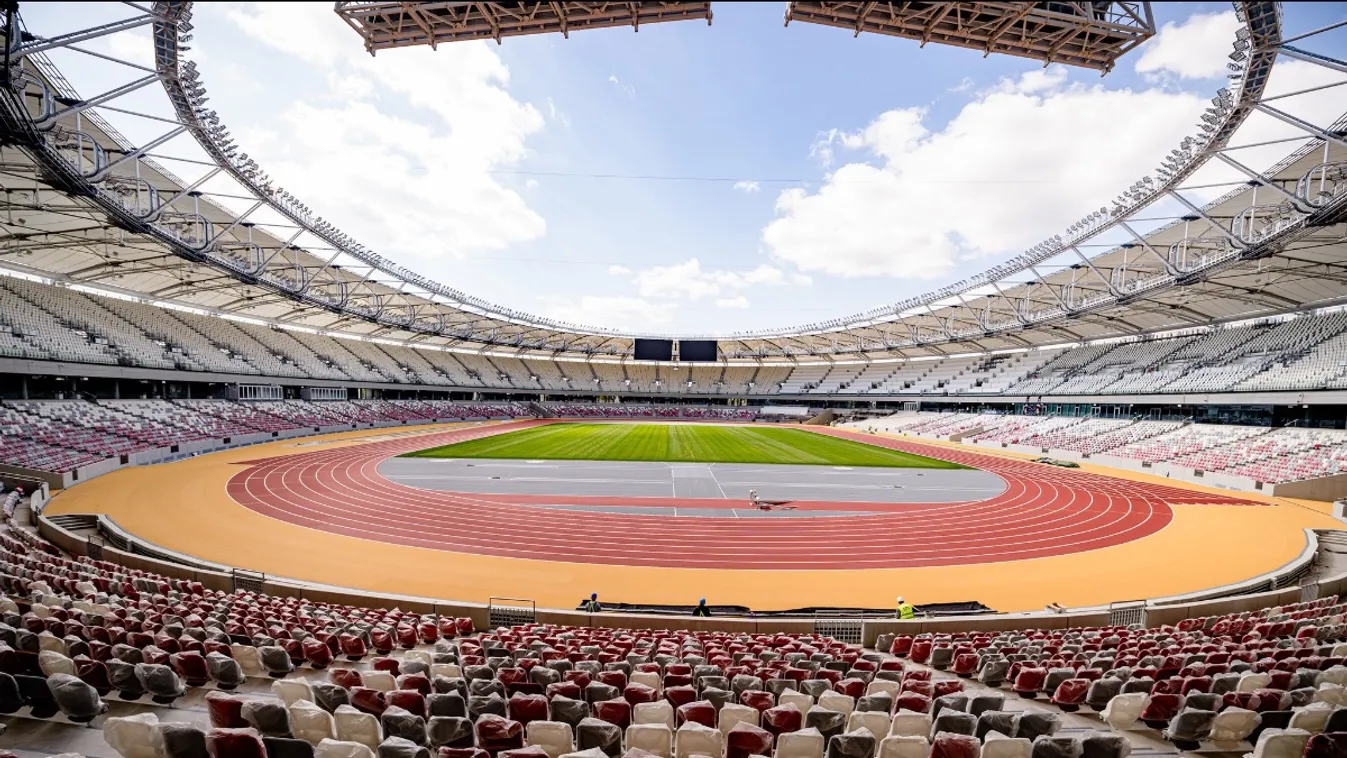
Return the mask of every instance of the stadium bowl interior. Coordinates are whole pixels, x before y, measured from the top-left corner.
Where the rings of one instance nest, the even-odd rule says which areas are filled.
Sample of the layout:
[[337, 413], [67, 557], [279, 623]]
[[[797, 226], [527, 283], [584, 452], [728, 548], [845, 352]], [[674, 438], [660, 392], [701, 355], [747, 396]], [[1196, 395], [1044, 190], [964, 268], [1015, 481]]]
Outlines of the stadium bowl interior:
[[[6, 237], [0, 268], [0, 755], [149, 758], [339, 756], [730, 758], [1125, 758], [1131, 752], [1251, 752], [1255, 758], [1330, 758], [1347, 749], [1347, 540], [1347, 309], [1347, 154], [1341, 104], [1297, 109], [1297, 100], [1347, 83], [1339, 18], [1305, 25], [1293, 4], [1236, 2], [1228, 79], [1189, 136], [1119, 196], [1015, 258], [922, 296], [826, 322], [731, 334], [641, 334], [541, 318], [461, 293], [381, 257], [311, 211], [233, 144], [190, 52], [194, 3], [126, 4], [122, 21], [50, 30], [5, 7], [7, 81], [0, 95]], [[1157, 32], [1150, 3], [789, 3], [786, 20], [1106, 72]], [[337, 3], [354, 54], [539, 34], [712, 19], [711, 3]], [[162, 95], [166, 136], [131, 142], [106, 117], [138, 114], [135, 91]], [[136, 29], [152, 38], [152, 66], [80, 48]], [[106, 80], [82, 96], [66, 76], [65, 55], [94, 55]], [[163, 165], [176, 139], [206, 156], [189, 179]], [[1289, 69], [1322, 76], [1296, 92], [1268, 82]], [[1235, 170], [1236, 182], [1201, 185], [1207, 166]], [[1243, 164], [1251, 133], [1268, 161]], [[286, 222], [283, 229], [249, 220], [258, 208]]]

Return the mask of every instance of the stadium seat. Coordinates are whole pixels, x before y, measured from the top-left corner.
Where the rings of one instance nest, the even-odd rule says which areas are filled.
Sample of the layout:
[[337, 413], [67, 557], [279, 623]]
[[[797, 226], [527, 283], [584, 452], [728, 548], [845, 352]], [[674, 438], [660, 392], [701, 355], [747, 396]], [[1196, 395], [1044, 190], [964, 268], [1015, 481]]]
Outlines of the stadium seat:
[[[772, 749], [774, 737], [771, 733], [752, 724], [745, 722], [740, 722], [724, 733], [725, 758], [748, 758], [755, 755], [769, 755]], [[873, 758], [873, 745], [870, 754], [867, 758]]]
[[987, 734], [982, 746], [981, 758], [1030, 758], [1032, 751], [1032, 742], [1027, 739], [1010, 737], [994, 731]]
[[1247, 739], [1256, 727], [1260, 724], [1261, 719], [1258, 713], [1246, 709], [1230, 707], [1222, 710], [1216, 714], [1211, 727], [1210, 739], [1215, 743], [1221, 744], [1242, 742]]
[[253, 729], [224, 729], [212, 728], [207, 734], [207, 746], [213, 758], [267, 758], [267, 752], [260, 735]]
[[673, 750], [673, 732], [666, 726], [662, 724], [632, 724], [626, 731], [626, 745], [628, 749], [637, 749], [645, 751], [661, 758], [672, 758]]
[[[725, 742], [723, 734], [717, 729], [694, 722], [688, 722], [679, 727], [676, 733], [674, 745], [676, 758], [691, 758], [696, 755], [717, 756], [723, 755]], [[780, 747], [778, 747], [778, 758], [788, 758], [780, 755]], [[820, 745], [820, 756], [822, 750]]]
[[350, 705], [342, 705], [337, 707], [334, 716], [335, 729], [338, 741], [355, 742], [377, 751], [379, 744], [382, 740], [382, 731], [377, 717], [369, 713], [363, 712]]
[[[560, 758], [560, 756], [575, 751], [573, 732], [570, 725], [553, 721], [539, 720], [529, 722], [525, 727], [525, 744], [543, 748], [550, 758]], [[631, 742], [629, 726], [628, 733], [628, 742]], [[672, 758], [668, 754], [662, 758]]]
[[288, 703], [289, 716], [294, 737], [316, 746], [324, 740], [331, 740], [336, 738], [335, 722], [332, 715], [309, 700], [300, 699]]
[[[825, 746], [824, 736], [815, 728], [805, 728], [797, 731], [779, 734], [776, 738], [777, 747], [773, 758], [823, 758]], [[678, 758], [684, 758], [684, 754], [680, 753]], [[708, 753], [713, 756], [719, 753]]]
[[72, 674], [55, 673], [48, 676], [47, 685], [60, 711], [69, 719], [77, 723], [86, 723], [108, 711], [108, 706], [99, 696], [96, 690], [88, 684]]
[[163, 746], [165, 758], [198, 758], [209, 755], [207, 733], [195, 725], [185, 723], [170, 722], [157, 724]]

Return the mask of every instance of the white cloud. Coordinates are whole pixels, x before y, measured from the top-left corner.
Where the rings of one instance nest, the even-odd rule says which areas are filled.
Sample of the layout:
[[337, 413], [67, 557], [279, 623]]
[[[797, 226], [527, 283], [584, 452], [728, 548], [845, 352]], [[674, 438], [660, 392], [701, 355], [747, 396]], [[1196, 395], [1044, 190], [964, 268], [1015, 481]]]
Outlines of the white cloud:
[[641, 298], [626, 296], [583, 296], [577, 299], [555, 295], [547, 295], [539, 298], [543, 316], [583, 325], [598, 324], [618, 326], [623, 328], [640, 329], [662, 326], [672, 321], [676, 307], [670, 304], [655, 304]]
[[1217, 13], [1198, 13], [1179, 23], [1167, 22], [1156, 36], [1144, 44], [1142, 55], [1136, 60], [1135, 69], [1138, 74], [1170, 74], [1185, 79], [1204, 79], [1225, 76], [1227, 57], [1232, 51], [1231, 44], [1240, 25], [1233, 10]]
[[[279, 120], [283, 126], [273, 133], [233, 121], [236, 112], [221, 112], [224, 123], [234, 123], [239, 144], [280, 184], [321, 215], [384, 255], [456, 258], [470, 250], [491, 250], [542, 237], [547, 225], [516, 191], [501, 184], [492, 172], [515, 164], [528, 154], [527, 139], [544, 127], [544, 118], [532, 105], [518, 101], [509, 93], [510, 71], [487, 43], [448, 44], [435, 51], [418, 48], [382, 51], [375, 59], [360, 52], [357, 39], [327, 5], [304, 3], [252, 3], [239, 5], [201, 4], [196, 11], [211, 23], [231, 23], [258, 42], [297, 60], [296, 76], [318, 73], [327, 90], [300, 96], [261, 122], [269, 131]], [[202, 75], [214, 92], [232, 84], [206, 67]]]
[[327, 79], [327, 83], [331, 94], [343, 100], [359, 100], [367, 97], [373, 93], [375, 84], [369, 79], [359, 75], [346, 75], [329, 72]]
[[636, 92], [635, 87], [629, 84], [624, 83], [615, 75], [610, 75], [608, 78], [608, 82], [616, 86], [625, 94], [630, 97], [634, 96]]
[[1042, 69], [1032, 70], [1023, 74], [1019, 79], [1004, 79], [999, 83], [997, 88], [1003, 91], [1026, 93], [1035, 93], [1058, 88], [1069, 80], [1069, 74], [1065, 66], [1052, 66]]
[[887, 276], [931, 280], [950, 275], [961, 260], [1017, 252], [1075, 221], [1143, 175], [1191, 129], [1207, 98], [1153, 89], [1138, 92], [1071, 83], [1063, 67], [1052, 67], [1005, 81], [977, 95], [938, 132], [928, 127], [924, 108], [888, 110], [859, 132], [832, 131], [823, 134], [811, 153], [828, 161], [843, 151], [863, 152], [862, 159], [836, 168], [817, 191], [795, 188], [782, 191], [776, 199], [776, 218], [765, 227], [761, 238], [774, 258], [803, 270], [845, 277]]
[[780, 286], [784, 285], [807, 286], [810, 282], [807, 277], [789, 276], [779, 268], [764, 264], [748, 271], [703, 270], [697, 257], [669, 266], [658, 266], [638, 272], [633, 279], [642, 297], [652, 298], [698, 300], [703, 298], [723, 296], [730, 299], [752, 286]]
[[614, 276], [622, 276], [629, 275], [633, 272], [630, 268], [621, 265], [611, 265], [607, 270], [607, 274]]
[[760, 182], [753, 180], [741, 180], [734, 183], [731, 187], [735, 190], [748, 194], [758, 193], [761, 189]]
[[716, 300], [716, 307], [724, 309], [748, 309], [750, 306], [750, 301], [743, 295], [731, 298], [722, 298]]
[[552, 98], [548, 98], [547, 101], [548, 116], [549, 120], [556, 122], [565, 128], [569, 129], [572, 123], [568, 115], [559, 109], [555, 102]]
[[[111, 35], [107, 37], [107, 49], [112, 56], [128, 62], [147, 67], [154, 67], [154, 46], [149, 33], [138, 30], [134, 30]], [[199, 50], [192, 56], [194, 60], [199, 60]]]

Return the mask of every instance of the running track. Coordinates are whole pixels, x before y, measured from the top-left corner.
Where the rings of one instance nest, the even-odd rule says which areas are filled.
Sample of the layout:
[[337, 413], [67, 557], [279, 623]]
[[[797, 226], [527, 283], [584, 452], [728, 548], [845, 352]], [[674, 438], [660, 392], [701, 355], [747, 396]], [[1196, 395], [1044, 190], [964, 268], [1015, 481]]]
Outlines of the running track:
[[[812, 431], [954, 462], [995, 473], [1008, 484], [1003, 494], [980, 502], [867, 506], [875, 515], [789, 519], [680, 518], [527, 507], [531, 505], [646, 505], [662, 507], [728, 508], [725, 500], [487, 495], [424, 490], [395, 483], [378, 474], [379, 462], [401, 453], [527, 428], [548, 422], [524, 421], [433, 434], [397, 437], [366, 444], [252, 461], [228, 482], [227, 491], [235, 501], [255, 512], [297, 525], [343, 535], [402, 545], [489, 556], [594, 564], [687, 568], [808, 570], [928, 567], [998, 562], [1068, 554], [1114, 546], [1155, 534], [1172, 521], [1171, 504], [1260, 505], [1248, 500], [1124, 480], [972, 452], [828, 429]], [[794, 501], [793, 506], [815, 510], [857, 510], [857, 503]]]

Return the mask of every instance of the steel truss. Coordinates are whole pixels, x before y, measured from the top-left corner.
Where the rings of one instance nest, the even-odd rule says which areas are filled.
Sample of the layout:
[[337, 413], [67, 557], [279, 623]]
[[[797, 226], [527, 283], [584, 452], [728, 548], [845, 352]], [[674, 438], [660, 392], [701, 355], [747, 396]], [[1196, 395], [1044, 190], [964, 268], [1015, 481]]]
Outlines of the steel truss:
[[848, 29], [858, 36], [864, 31], [919, 41], [923, 45], [932, 42], [979, 50], [985, 54], [1002, 53], [1041, 61], [1045, 64], [1059, 63], [1110, 72], [1118, 59], [1156, 33], [1149, 2], [789, 2], [785, 18], [787, 24], [797, 21]]
[[638, 31], [642, 24], [705, 19], [709, 25], [713, 16], [709, 2], [335, 2], [335, 12], [361, 36], [371, 56], [382, 49], [427, 45], [434, 49], [439, 43], [492, 38], [498, 43], [505, 37], [553, 33], [569, 36], [570, 31], [629, 26]]
[[[350, 238], [274, 183], [237, 145], [206, 102], [207, 92], [195, 65], [183, 56], [191, 33], [190, 2], [158, 2], [143, 16], [53, 39], [10, 33], [8, 83], [0, 97], [0, 127], [5, 141], [0, 168], [9, 236], [0, 245], [0, 265], [46, 271], [67, 282], [122, 287], [164, 300], [308, 327], [424, 344], [513, 350], [520, 353], [629, 356], [634, 335], [539, 318], [482, 301], [397, 266]], [[1262, 93], [1279, 54], [1335, 69], [1343, 63], [1284, 44], [1276, 3], [1236, 3], [1243, 27], [1233, 46], [1230, 86], [1218, 92], [1194, 135], [1184, 139], [1153, 174], [1138, 181], [1112, 202], [1013, 260], [961, 282], [884, 308], [796, 329], [719, 335], [723, 358], [763, 360], [853, 359], [970, 352], [1142, 334], [1347, 300], [1347, 269], [1341, 254], [1339, 224], [1347, 204], [1347, 152], [1341, 123], [1309, 124], [1280, 109]], [[152, 24], [155, 49], [154, 77], [138, 76], [108, 93], [82, 99], [44, 58], [44, 51], [126, 28], [128, 24]], [[99, 119], [97, 110], [156, 79], [163, 85], [177, 116], [164, 135], [137, 148]], [[1261, 172], [1240, 164], [1229, 138], [1255, 111], [1283, 121], [1302, 133], [1291, 156]], [[191, 134], [215, 164], [205, 176], [189, 184], [154, 161], [154, 149], [183, 134]], [[1199, 205], [1185, 195], [1184, 181], [1212, 158], [1230, 164], [1249, 180], [1215, 201]], [[235, 213], [214, 202], [199, 186], [223, 172], [250, 192], [248, 211]], [[1166, 198], [1188, 209], [1185, 216], [1144, 235], [1135, 231], [1142, 210]], [[1123, 232], [1131, 241], [1093, 256], [1085, 252], [1101, 234]], [[59, 248], [78, 252], [88, 264], [74, 269], [42, 254]], [[249, 221], [264, 206], [288, 220], [284, 228]], [[1045, 270], [1066, 255], [1078, 261], [1068, 269]], [[306, 232], [322, 244], [303, 248], [294, 244]]]

